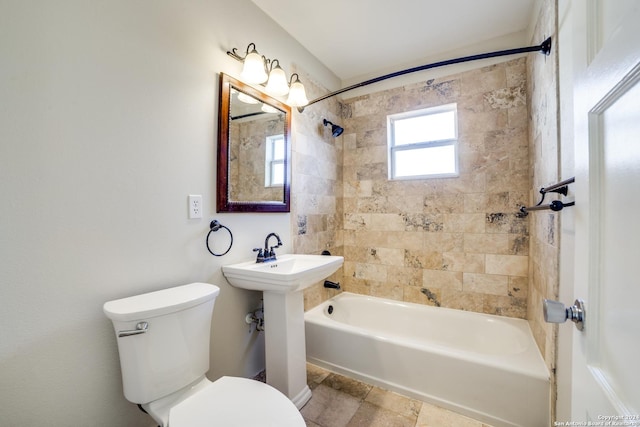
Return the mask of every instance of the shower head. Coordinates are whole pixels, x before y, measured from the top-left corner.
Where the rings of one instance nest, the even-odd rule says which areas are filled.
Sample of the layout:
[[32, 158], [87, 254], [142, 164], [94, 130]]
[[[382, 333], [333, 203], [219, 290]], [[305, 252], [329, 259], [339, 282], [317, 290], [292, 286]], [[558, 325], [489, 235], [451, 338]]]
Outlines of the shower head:
[[344, 130], [341, 126], [336, 125], [329, 121], [325, 119], [323, 119], [323, 124], [324, 126], [331, 125], [332, 135], [333, 137], [337, 137], [341, 135], [344, 131]]

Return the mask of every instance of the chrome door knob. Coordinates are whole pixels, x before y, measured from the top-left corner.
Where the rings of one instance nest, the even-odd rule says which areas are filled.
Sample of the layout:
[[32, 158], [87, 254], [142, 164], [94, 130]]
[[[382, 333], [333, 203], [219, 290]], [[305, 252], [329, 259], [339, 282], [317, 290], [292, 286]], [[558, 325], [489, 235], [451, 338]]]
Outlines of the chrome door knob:
[[575, 323], [576, 328], [581, 331], [584, 329], [585, 317], [585, 308], [584, 303], [581, 299], [576, 299], [573, 306], [569, 307], [565, 307], [563, 303], [556, 301], [545, 299], [543, 301], [543, 306], [544, 318], [547, 323], [563, 323], [568, 319]]

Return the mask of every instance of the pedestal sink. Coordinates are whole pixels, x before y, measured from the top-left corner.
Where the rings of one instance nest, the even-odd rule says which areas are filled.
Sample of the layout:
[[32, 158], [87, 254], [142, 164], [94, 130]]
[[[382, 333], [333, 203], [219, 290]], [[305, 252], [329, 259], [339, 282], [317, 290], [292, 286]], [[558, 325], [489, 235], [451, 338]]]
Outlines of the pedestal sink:
[[306, 381], [306, 361], [303, 290], [337, 271], [343, 263], [343, 256], [334, 256], [292, 254], [279, 256], [277, 260], [264, 263], [246, 262], [222, 267], [223, 273], [231, 285], [239, 288], [263, 291], [265, 323], [266, 368], [267, 382], [288, 396], [299, 409], [310, 399], [311, 393]]

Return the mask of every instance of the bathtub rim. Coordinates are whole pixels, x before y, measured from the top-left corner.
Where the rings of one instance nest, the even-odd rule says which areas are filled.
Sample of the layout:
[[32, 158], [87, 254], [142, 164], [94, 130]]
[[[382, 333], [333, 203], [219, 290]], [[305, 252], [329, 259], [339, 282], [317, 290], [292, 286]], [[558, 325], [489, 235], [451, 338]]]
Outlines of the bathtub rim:
[[[304, 316], [305, 322], [311, 322], [334, 330], [347, 331], [379, 341], [397, 343], [404, 346], [419, 350], [426, 349], [442, 356], [451, 356], [469, 362], [477, 363], [479, 360], [489, 366], [518, 374], [522, 374], [539, 380], [550, 381], [551, 376], [533, 336], [529, 323], [523, 319], [482, 313], [472, 312], [443, 307], [434, 307], [421, 304], [347, 292], [342, 292], [306, 311]], [[431, 343], [426, 346], [408, 338], [398, 337], [389, 338], [378, 334], [373, 334], [365, 328], [334, 320], [325, 314], [325, 309], [336, 300], [349, 297], [362, 298], [396, 305], [416, 308], [420, 310], [445, 310], [455, 315], [478, 316], [501, 321], [511, 324], [517, 324], [516, 328], [527, 336], [528, 345], [521, 354], [510, 354], [506, 355], [494, 354], [489, 355], [478, 352], [461, 350], [448, 346]], [[507, 358], [521, 358], [526, 357], [525, 364], [514, 366]]]

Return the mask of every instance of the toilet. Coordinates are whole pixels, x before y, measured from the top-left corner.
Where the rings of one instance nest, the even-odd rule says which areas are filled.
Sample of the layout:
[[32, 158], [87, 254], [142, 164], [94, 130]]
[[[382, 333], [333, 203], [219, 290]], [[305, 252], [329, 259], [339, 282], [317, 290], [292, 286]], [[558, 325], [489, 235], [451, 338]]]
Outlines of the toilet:
[[209, 351], [211, 318], [215, 300], [221, 290], [216, 286], [204, 283], [192, 283], [185, 285], [108, 302], [103, 305], [104, 314], [112, 321], [116, 335], [121, 367], [124, 394], [127, 400], [136, 404], [147, 413], [162, 427], [209, 427], [216, 426], [233, 427], [304, 427], [305, 423], [300, 413], [292, 402], [283, 394], [269, 385], [249, 379], [225, 376], [211, 383], [204, 375], [209, 369]]

